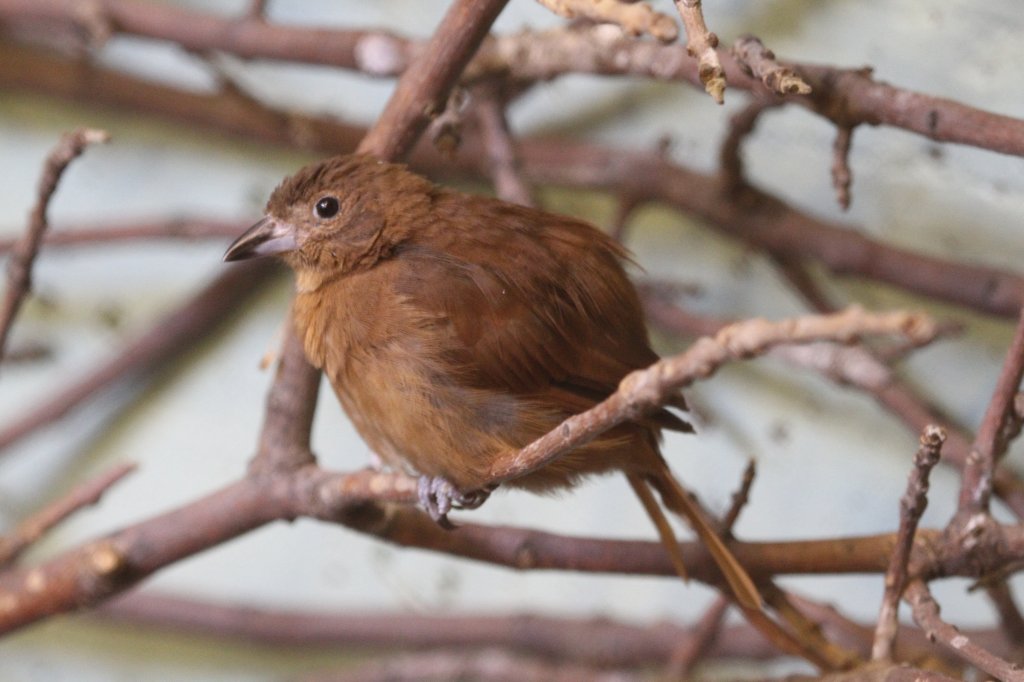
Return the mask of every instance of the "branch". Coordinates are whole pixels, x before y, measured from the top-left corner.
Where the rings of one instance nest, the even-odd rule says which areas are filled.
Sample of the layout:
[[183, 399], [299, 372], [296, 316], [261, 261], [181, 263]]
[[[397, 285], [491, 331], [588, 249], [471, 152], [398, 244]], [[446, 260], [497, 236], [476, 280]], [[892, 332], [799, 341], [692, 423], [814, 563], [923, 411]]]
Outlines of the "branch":
[[927, 506], [928, 478], [931, 470], [940, 459], [942, 444], [945, 440], [945, 433], [938, 427], [930, 426], [925, 429], [920, 438], [920, 446], [914, 458], [914, 466], [908, 479], [907, 488], [900, 504], [900, 521], [896, 542], [885, 577], [885, 589], [878, 619], [872, 651], [872, 659], [876, 661], [893, 660], [893, 647], [898, 626], [898, 606], [907, 577], [907, 569], [918, 523]]
[[589, 410], [566, 420], [556, 429], [525, 447], [515, 455], [492, 465], [487, 479], [497, 483], [519, 477], [544, 466], [571, 448], [585, 443], [611, 428], [661, 405], [679, 390], [698, 380], [710, 377], [725, 363], [761, 354], [773, 346], [786, 343], [804, 343], [821, 340], [848, 342], [867, 334], [901, 334], [920, 342], [926, 342], [935, 332], [934, 324], [925, 316], [905, 313], [873, 314], [853, 307], [838, 315], [796, 318], [775, 323], [757, 319], [737, 323], [723, 329], [713, 338], [706, 337], [699, 340], [685, 353], [663, 359], [646, 369], [633, 372], [622, 380], [616, 393]]
[[[352, 69], [376, 76], [396, 76], [422, 53], [422, 44], [384, 31], [351, 31], [282, 26], [127, 0], [94, 0], [91, 6], [108, 19], [107, 24], [122, 33], [174, 42], [194, 52], [220, 51], [245, 58], [277, 59]], [[1024, 157], [1024, 120], [994, 114], [944, 98], [940, 98], [873, 81], [870, 71], [791, 63], [790, 68], [812, 88], [812, 95], [788, 95], [785, 100], [803, 106], [840, 125], [888, 125], [915, 132], [936, 141], [969, 145]], [[487, 41], [466, 71], [470, 79], [499, 75], [522, 81], [546, 80], [569, 73], [591, 73], [687, 81], [703, 88], [697, 63], [688, 56], [686, 47], [633, 40], [605, 26], [586, 26], [538, 32], [528, 31]], [[63, 0], [0, 0], [0, 19], [42, 19], [78, 34], [89, 31], [89, 23]], [[717, 52], [731, 87], [764, 94], [772, 92], [761, 81], [746, 74], [747, 66], [725, 51]], [[19, 76], [18, 65], [4, 57], [0, 69], [22, 85], [40, 76], [29, 72]], [[104, 83], [71, 78], [65, 86], [87, 91]], [[51, 83], [55, 76], [44, 76]]]
[[1024, 371], [1024, 310], [1023, 308], [993, 394], [974, 441], [963, 473], [960, 497], [960, 507], [967, 515], [987, 512], [997, 463], [1004, 453], [1005, 447], [1000, 438], [1004, 432], [1004, 426], [1014, 408], [1014, 399], [1019, 390]]
[[[947, 436], [943, 449], [943, 462], [961, 469], [966, 465], [971, 447], [971, 438], [947, 417], [920, 396], [874, 353], [861, 346], [841, 346], [824, 342], [798, 346], [778, 346], [768, 354], [796, 366], [814, 370], [841, 386], [851, 386], [867, 393], [883, 407], [895, 415], [908, 429], [918, 434], [932, 423], [942, 423]], [[646, 314], [651, 321], [672, 333], [692, 336], [713, 335], [732, 320], [695, 315], [664, 299], [655, 287], [641, 287]], [[1024, 481], [1005, 467], [996, 470], [993, 482], [994, 491], [1018, 517], [1024, 519]]]
[[[220, 638], [231, 638], [265, 646], [386, 649], [459, 647], [466, 648], [501, 646], [539, 656], [575, 660], [586, 664], [627, 667], [663, 663], [691, 648], [692, 644], [708, 633], [701, 623], [689, 627], [668, 621], [645, 626], [621, 623], [605, 618], [567, 618], [523, 614], [439, 616], [401, 612], [329, 613], [268, 609], [215, 603], [140, 591], [112, 599], [95, 611], [95, 617], [121, 625]], [[722, 626], [717, 636], [701, 650], [702, 658], [764, 660], [780, 656], [757, 631], [746, 625]], [[866, 655], [870, 646], [869, 627], [836, 617], [835, 613], [819, 607], [812, 615], [832, 637]], [[919, 629], [901, 625], [897, 645], [909, 660], [920, 660], [931, 654], [933, 649]], [[966, 633], [972, 640], [995, 652], [1010, 650], [997, 630], [975, 630]], [[810, 603], [799, 599], [802, 610], [812, 609]]]
[[791, 69], [778, 63], [774, 53], [770, 50], [755, 36], [747, 35], [737, 39], [732, 48], [732, 53], [740, 66], [746, 69], [751, 76], [761, 81], [768, 90], [778, 95], [806, 95], [812, 93], [812, 87]]
[[705, 90], [717, 104], [723, 104], [727, 80], [717, 52], [718, 40], [717, 35], [708, 30], [702, 13], [701, 0], [674, 0], [686, 31], [687, 37], [686, 49], [689, 55], [699, 60], [697, 66], [699, 79]]
[[721, 525], [723, 535], [730, 536], [737, 520], [741, 512], [748, 502], [749, 498], [749, 494], [756, 475], [756, 462], [752, 457], [748, 462], [744, 470], [741, 481], [740, 486], [733, 495], [729, 508], [722, 518]]
[[[926, 256], [869, 239], [851, 227], [816, 219], [759, 190], [748, 190], [743, 201], [721, 202], [722, 181], [678, 167], [655, 154], [632, 152], [557, 139], [522, 139], [517, 147], [523, 176], [530, 181], [607, 190], [641, 199], [661, 201], [702, 219], [725, 234], [780, 256], [814, 259], [834, 273], [875, 279], [924, 295], [996, 315], [1016, 317], [1024, 303], [1024, 278], [1013, 272]], [[0, 86], [137, 109], [174, 120], [279, 144], [336, 152], [352, 152], [366, 130], [329, 120], [282, 113], [266, 108], [241, 107], [237, 101], [220, 95], [201, 95], [154, 84], [106, 69], [78, 63], [0, 42]], [[486, 177], [485, 153], [475, 140], [464, 140], [457, 158], [447, 161], [422, 146], [410, 161], [418, 170], [434, 174]]]
[[[366, 503], [382, 499], [399, 499], [409, 502], [416, 500], [414, 483], [405, 491], [391, 479], [409, 479], [405, 476], [366, 471], [344, 474], [326, 472], [308, 465], [286, 476], [248, 476], [183, 506], [66, 551], [35, 567], [0, 573], [0, 635], [51, 615], [91, 607], [129, 588], [164, 567], [274, 521], [306, 516], [370, 528], [381, 519], [377, 508]], [[399, 492], [389, 496], [387, 490]]]
[[747, 189], [742, 201], [721, 201], [722, 187], [719, 179], [684, 169], [654, 155], [557, 140], [524, 139], [519, 146], [525, 176], [535, 181], [633, 194], [665, 202], [701, 219], [725, 234], [773, 254], [813, 259], [835, 274], [855, 275], [891, 284], [925, 295], [1001, 316], [1017, 316], [1024, 301], [1024, 279], [1016, 273], [935, 258], [874, 241], [845, 226], [816, 219], [798, 211], [781, 200], [756, 189]]
[[[103, 245], [111, 242], [140, 241], [149, 241], [162, 239], [189, 240], [213, 240], [235, 238], [248, 227], [250, 223], [239, 221], [228, 221], [192, 218], [150, 221], [127, 221], [121, 224], [112, 224], [106, 220], [101, 226], [86, 225], [48, 231], [44, 236], [42, 244], [48, 247], [58, 247]], [[14, 249], [17, 240], [0, 240], [0, 256]]]
[[[677, 575], [661, 543], [571, 537], [523, 529], [465, 524], [452, 532], [441, 529], [426, 515], [414, 509], [397, 508], [384, 515], [373, 502], [383, 499], [413, 504], [416, 498], [415, 480], [403, 474], [384, 474], [372, 471], [338, 474], [307, 466], [286, 476], [250, 476], [176, 510], [148, 519], [111, 535], [67, 551], [34, 568], [0, 574], [0, 633], [8, 632], [50, 615], [90, 607], [128, 588], [163, 567], [273, 521], [304, 516], [334, 522], [406, 547], [415, 547], [523, 570], [566, 570], [672, 576]], [[884, 571], [893, 535], [829, 540], [731, 544], [737, 559], [754, 574], [845, 574]], [[1024, 551], [1024, 527], [1002, 527], [999, 534], [981, 539], [978, 551], [988, 552], [988, 567], [1013, 566]], [[939, 553], [941, 532], [921, 531], [917, 534], [924, 548], [921, 574], [976, 575], [978, 567]], [[712, 584], [721, 578], [713, 561], [700, 544], [690, 541], [681, 545], [691, 578]]]
[[526, 206], [537, 206], [531, 190], [522, 177], [519, 167], [518, 155], [512, 139], [504, 109], [505, 103], [498, 89], [492, 86], [478, 86], [475, 91], [479, 99], [475, 107], [477, 120], [479, 124], [482, 143], [487, 152], [489, 164], [489, 173], [492, 179], [496, 195], [504, 200]]
[[761, 588], [766, 601], [790, 627], [794, 639], [800, 643], [801, 651], [805, 658], [824, 670], [836, 671], [849, 669], [860, 662], [857, 653], [832, 641], [825, 634], [817, 622], [795, 606], [793, 598], [773, 581], [767, 581]]
[[226, 320], [242, 301], [258, 292], [260, 285], [281, 267], [270, 261], [253, 261], [232, 266], [184, 304], [164, 317], [139, 338], [122, 349], [120, 353], [85, 376], [65, 386], [48, 400], [0, 429], [0, 456], [11, 452], [11, 446], [40, 429], [62, 418], [84, 402], [118, 382], [147, 374], [186, 352]]
[[1013, 658], [1019, 659], [1024, 650], [1024, 617], [1017, 605], [1009, 585], [1005, 580], [1000, 580], [986, 587], [987, 594], [999, 614], [1000, 628], [1008, 642], [1015, 642], [1015, 649], [1012, 653]]
[[119, 532], [68, 551], [30, 570], [9, 571], [0, 575], [0, 633], [8, 632], [54, 614], [85, 608], [128, 588], [160, 568], [278, 518], [287, 518], [287, 512], [281, 508], [282, 499], [273, 497], [249, 478], [181, 508], [139, 523]]
[[647, 34], [663, 42], [674, 42], [678, 35], [677, 24], [667, 15], [653, 10], [647, 2], [631, 0], [538, 0], [539, 3], [558, 15], [568, 19], [583, 18], [591, 22], [613, 24], [621, 28], [627, 35], [636, 36]]
[[957, 628], [943, 621], [940, 616], [940, 608], [933, 598], [926, 584], [920, 580], [913, 580], [906, 587], [905, 597], [911, 606], [914, 619], [926, 632], [930, 640], [938, 642], [958, 657], [985, 672], [1000, 680], [1020, 680], [1024, 679], [1019, 667], [995, 655], [972, 640]]
[[509, 0], [456, 0], [449, 9], [417, 60], [413, 62], [401, 77], [395, 91], [378, 120], [359, 146], [358, 151], [372, 154], [386, 160], [398, 160], [408, 152], [431, 119], [443, 110], [449, 93], [459, 79], [464, 69], [486, 36], [493, 22]]
[[30, 215], [28, 228], [25, 234], [13, 249], [7, 272], [8, 283], [0, 314], [0, 359], [2, 361], [7, 338], [15, 317], [31, 287], [32, 266], [38, 252], [43, 235], [48, 227], [47, 212], [50, 201], [67, 166], [82, 153], [89, 144], [106, 142], [110, 136], [103, 130], [80, 128], [64, 135], [47, 157], [39, 183], [37, 201]]
[[723, 628], [724, 619], [731, 601], [723, 595], [719, 595], [692, 629], [692, 635], [683, 639], [672, 653], [665, 676], [668, 679], [687, 680], [693, 668], [699, 663], [701, 659], [707, 656]]
[[723, 185], [726, 193], [733, 194], [748, 186], [746, 179], [742, 154], [742, 144], [754, 130], [762, 113], [769, 109], [779, 106], [781, 102], [765, 98], [754, 98], [745, 108], [730, 117], [728, 131], [720, 146], [719, 153], [719, 167]]
[[135, 471], [137, 465], [133, 463], [123, 463], [73, 489], [64, 496], [47, 506], [18, 525], [13, 532], [5, 536], [0, 536], [0, 569], [16, 561], [21, 554], [50, 530], [82, 508], [97, 504], [109, 489], [127, 475]]
[[852, 175], [849, 165], [849, 158], [854, 128], [847, 126], [841, 126], [837, 129], [833, 147], [833, 163], [831, 171], [833, 186], [836, 192], [837, 203], [844, 210], [848, 209], [851, 201], [850, 190], [852, 182]]

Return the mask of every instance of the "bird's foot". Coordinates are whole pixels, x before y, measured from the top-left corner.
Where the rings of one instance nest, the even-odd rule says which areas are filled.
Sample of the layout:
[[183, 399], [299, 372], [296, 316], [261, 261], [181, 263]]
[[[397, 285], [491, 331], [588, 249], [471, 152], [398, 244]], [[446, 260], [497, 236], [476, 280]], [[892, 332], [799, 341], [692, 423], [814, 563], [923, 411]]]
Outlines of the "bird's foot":
[[418, 495], [420, 504], [428, 513], [434, 521], [447, 530], [457, 528], [446, 516], [453, 509], [476, 509], [484, 503], [496, 486], [488, 486], [482, 489], [462, 493], [448, 479], [441, 477], [433, 477], [424, 475], [418, 479]]

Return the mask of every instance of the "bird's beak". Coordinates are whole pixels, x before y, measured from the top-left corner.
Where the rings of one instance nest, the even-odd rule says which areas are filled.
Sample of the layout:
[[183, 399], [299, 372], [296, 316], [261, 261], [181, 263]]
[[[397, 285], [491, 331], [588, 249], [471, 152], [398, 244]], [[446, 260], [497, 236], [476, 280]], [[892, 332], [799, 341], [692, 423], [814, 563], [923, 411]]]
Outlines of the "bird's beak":
[[292, 251], [297, 248], [294, 230], [291, 226], [279, 223], [270, 217], [264, 217], [245, 232], [231, 244], [224, 255], [223, 260], [227, 262], [243, 260], [258, 257], [276, 255]]

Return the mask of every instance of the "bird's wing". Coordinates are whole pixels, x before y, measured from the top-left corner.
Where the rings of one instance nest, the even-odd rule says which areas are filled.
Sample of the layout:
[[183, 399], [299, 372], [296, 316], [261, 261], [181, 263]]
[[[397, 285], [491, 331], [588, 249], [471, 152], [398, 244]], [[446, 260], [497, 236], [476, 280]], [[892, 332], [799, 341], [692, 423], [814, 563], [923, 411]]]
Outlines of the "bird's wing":
[[[410, 260], [399, 286], [402, 294], [439, 324], [445, 337], [441, 345], [464, 382], [474, 386], [544, 397], [572, 413], [586, 410], [615, 391], [622, 378], [632, 370], [648, 366], [659, 359], [649, 347], [637, 297], [619, 262], [625, 252], [614, 242], [591, 227], [568, 220], [547, 226], [542, 234], [490, 230], [433, 248], [420, 244], [407, 247], [399, 257]], [[653, 426], [678, 430], [692, 430], [687, 423], [663, 409], [647, 418]], [[499, 243], [482, 242], [489, 238]]]

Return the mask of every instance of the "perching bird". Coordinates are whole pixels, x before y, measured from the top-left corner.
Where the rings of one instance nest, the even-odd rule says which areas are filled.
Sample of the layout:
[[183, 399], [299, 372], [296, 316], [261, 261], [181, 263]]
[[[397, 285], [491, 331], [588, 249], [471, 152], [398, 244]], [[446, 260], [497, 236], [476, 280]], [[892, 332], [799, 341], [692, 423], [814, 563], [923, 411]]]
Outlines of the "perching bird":
[[[230, 245], [225, 261], [279, 254], [296, 272], [295, 324], [310, 362], [324, 371], [354, 426], [386, 465], [421, 475], [421, 498], [436, 518], [442, 519], [451, 502], [470, 507], [485, 498], [492, 464], [512, 455], [571, 416], [586, 410], [613, 393], [625, 374], [658, 361], [648, 341], [638, 296], [622, 267], [628, 253], [616, 242], [585, 222], [489, 198], [465, 194], [437, 186], [401, 166], [353, 154], [311, 164], [283, 181], [271, 195], [264, 218]], [[622, 470], [655, 524], [678, 572], [685, 577], [679, 545], [651, 490], [657, 491], [666, 507], [687, 518], [714, 557], [741, 605], [757, 609], [761, 600], [750, 578], [712, 529], [701, 510], [674, 479], [659, 451], [660, 429], [692, 431], [689, 424], [663, 408], [608, 431], [544, 467], [504, 485], [542, 492], [571, 487], [587, 475]], [[672, 405], [685, 409], [681, 394]]]

